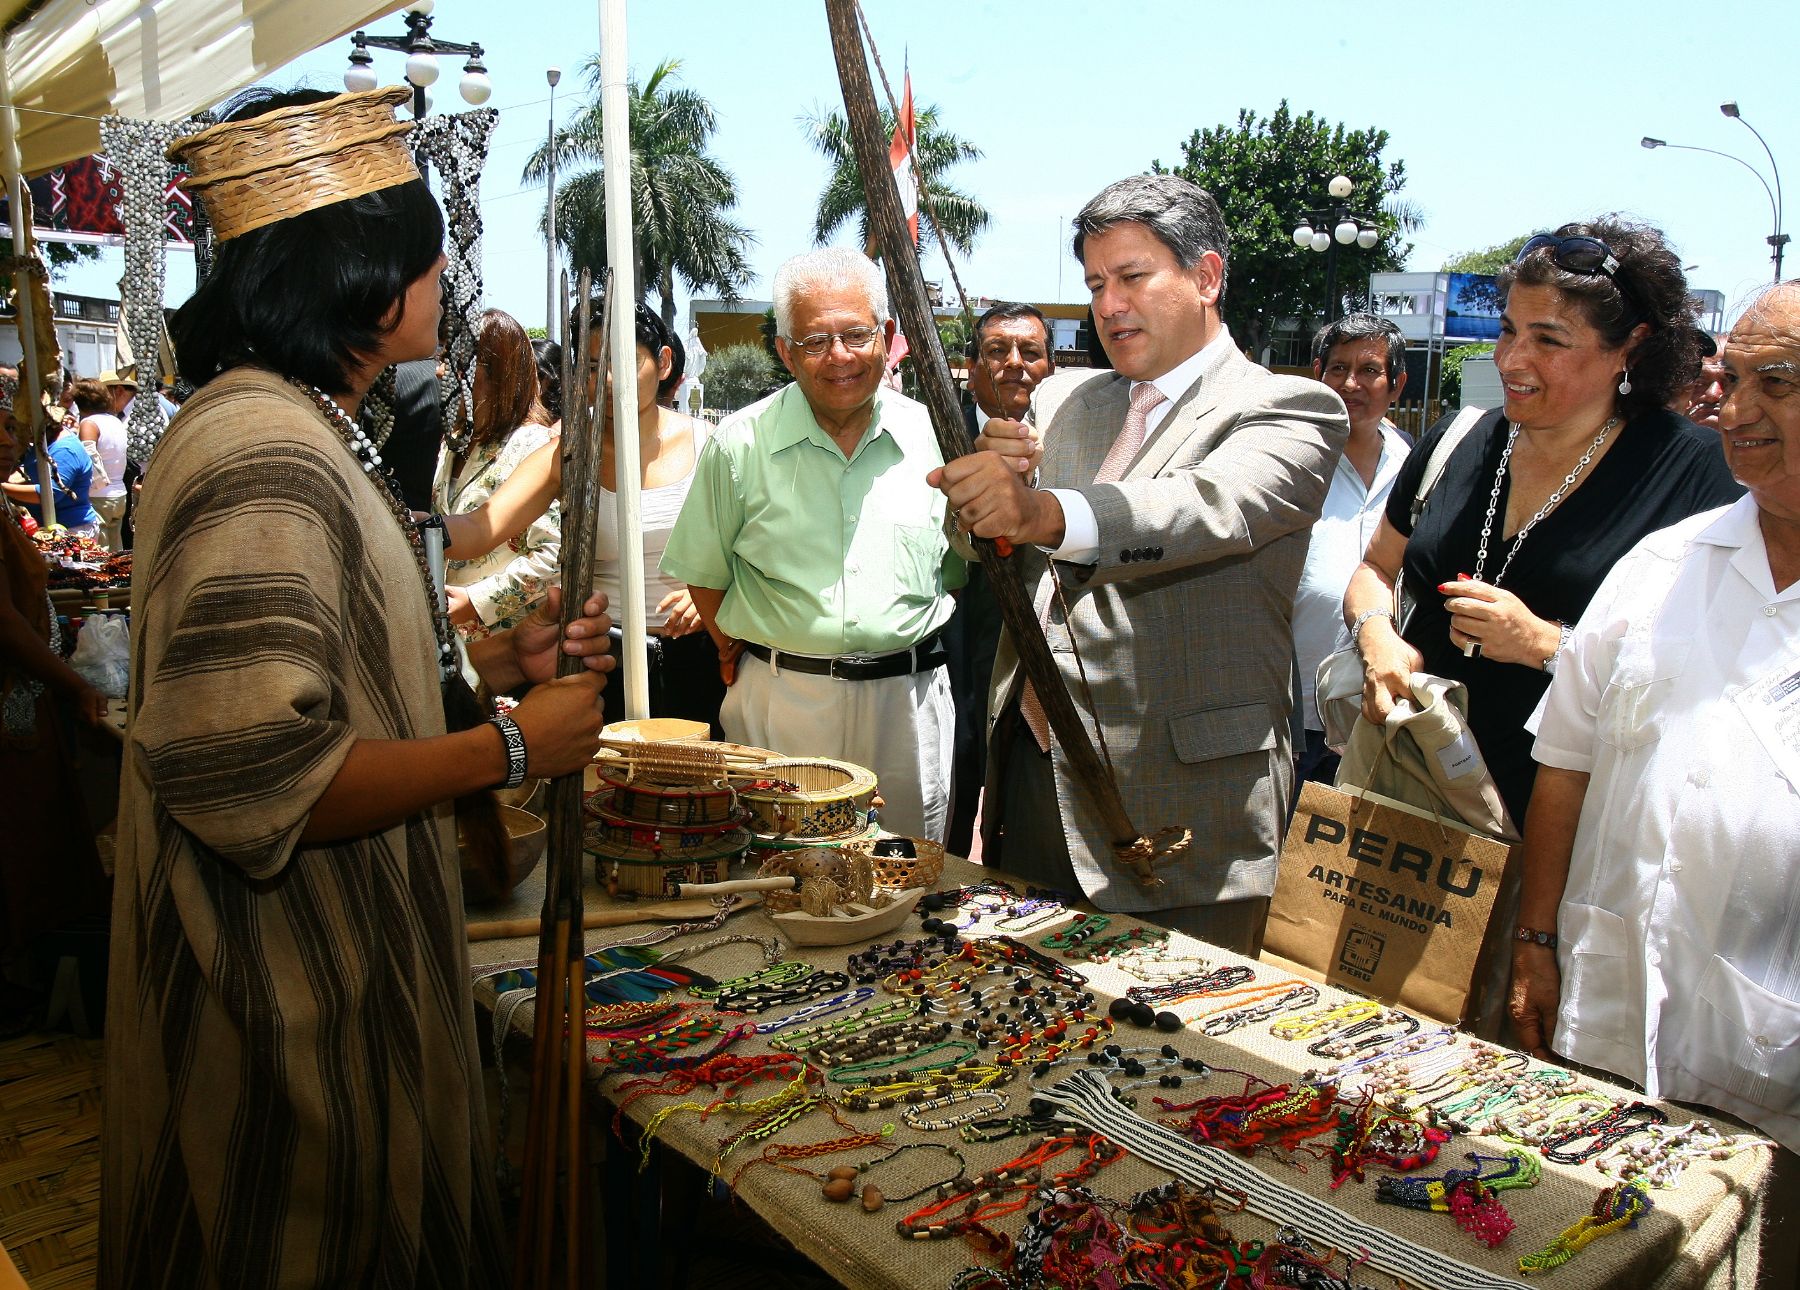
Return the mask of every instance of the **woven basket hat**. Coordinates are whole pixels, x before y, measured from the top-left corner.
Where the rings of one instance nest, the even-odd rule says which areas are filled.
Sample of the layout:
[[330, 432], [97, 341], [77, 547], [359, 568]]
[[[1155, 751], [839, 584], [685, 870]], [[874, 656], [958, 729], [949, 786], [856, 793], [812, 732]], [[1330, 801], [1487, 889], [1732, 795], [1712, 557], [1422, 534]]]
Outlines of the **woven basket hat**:
[[220, 243], [292, 216], [419, 179], [419, 172], [403, 138], [412, 124], [395, 119], [394, 107], [411, 99], [410, 88], [395, 86], [277, 110], [239, 122], [223, 123], [175, 141], [167, 155], [191, 168], [184, 186], [201, 199]]

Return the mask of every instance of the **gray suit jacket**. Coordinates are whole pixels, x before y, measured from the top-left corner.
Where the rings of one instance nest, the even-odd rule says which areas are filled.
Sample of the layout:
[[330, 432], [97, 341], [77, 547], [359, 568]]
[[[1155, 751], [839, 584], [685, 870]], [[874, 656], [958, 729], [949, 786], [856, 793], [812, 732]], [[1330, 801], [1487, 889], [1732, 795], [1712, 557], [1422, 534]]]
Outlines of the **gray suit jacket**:
[[[1130, 382], [1115, 372], [1067, 372], [1048, 379], [1034, 396], [1038, 425], [1045, 429], [1040, 485], [1080, 489], [1098, 519], [1099, 559], [1095, 566], [1055, 565], [1069, 616], [1052, 603], [1051, 562], [1034, 547], [1017, 551], [1059, 668], [1090, 728], [1099, 720], [1131, 820], [1146, 835], [1168, 825], [1193, 829], [1191, 850], [1157, 867], [1167, 885], [1145, 890], [1111, 860], [1111, 847], [1085, 790], [1072, 779], [1059, 747], [1052, 758], [1063, 832], [1082, 888], [1103, 908], [1130, 912], [1271, 895], [1292, 786], [1290, 739], [1292, 604], [1310, 538], [1349, 428], [1337, 394], [1311, 380], [1274, 375], [1233, 351], [1179, 399], [1120, 482], [1091, 484], [1125, 417]], [[1000, 715], [1015, 700], [1020, 675], [1013, 641], [1002, 636], [989, 712]], [[989, 801], [997, 800], [1005, 753], [998, 740], [989, 751]], [[1081, 687], [1071, 641], [1078, 647], [1092, 693], [1091, 706]]]

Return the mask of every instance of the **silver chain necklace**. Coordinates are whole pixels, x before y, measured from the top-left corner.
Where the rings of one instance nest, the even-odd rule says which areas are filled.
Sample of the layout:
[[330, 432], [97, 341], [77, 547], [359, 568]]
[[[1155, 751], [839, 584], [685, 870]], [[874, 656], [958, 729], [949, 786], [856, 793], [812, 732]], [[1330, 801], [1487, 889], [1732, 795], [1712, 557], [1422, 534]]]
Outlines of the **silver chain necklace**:
[[[1608, 436], [1619, 424], [1619, 418], [1613, 415], [1600, 429], [1593, 441], [1560, 484], [1516, 534], [1500, 568], [1490, 585], [1499, 586], [1523, 542], [1533, 528], [1557, 507], [1604, 444]], [[1486, 510], [1473, 577], [1475, 581], [1481, 581], [1489, 551], [1489, 545], [1501, 490], [1504, 484], [1507, 470], [1520, 430], [1518, 423], [1510, 423], [1508, 439], [1501, 455]]]

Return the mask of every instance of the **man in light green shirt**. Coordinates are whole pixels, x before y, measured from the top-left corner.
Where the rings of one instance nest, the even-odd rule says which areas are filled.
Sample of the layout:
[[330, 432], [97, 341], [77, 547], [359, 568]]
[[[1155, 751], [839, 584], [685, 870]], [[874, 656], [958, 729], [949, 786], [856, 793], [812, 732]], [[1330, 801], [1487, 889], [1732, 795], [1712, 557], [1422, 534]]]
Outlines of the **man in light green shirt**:
[[835, 757], [876, 771], [885, 803], [881, 820], [891, 831], [942, 841], [946, 825], [954, 713], [939, 635], [954, 608], [948, 592], [965, 580], [964, 564], [948, 547], [944, 496], [924, 481], [942, 461], [924, 407], [881, 386], [892, 325], [881, 271], [854, 249], [828, 248], [791, 259], [776, 274], [777, 350], [795, 382], [725, 422], [703, 450], [686, 503], [667, 544], [661, 569], [686, 583], [718, 647], [729, 690], [720, 716], [729, 738], [793, 755]]

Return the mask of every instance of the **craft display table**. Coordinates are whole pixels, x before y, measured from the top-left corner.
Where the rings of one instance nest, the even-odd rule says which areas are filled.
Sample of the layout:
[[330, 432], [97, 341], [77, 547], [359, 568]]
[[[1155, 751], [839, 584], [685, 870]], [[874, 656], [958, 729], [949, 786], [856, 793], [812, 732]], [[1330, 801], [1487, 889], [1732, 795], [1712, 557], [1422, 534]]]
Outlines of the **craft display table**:
[[[1676, 1188], [1652, 1190], [1654, 1208], [1635, 1228], [1595, 1241], [1562, 1267], [1530, 1281], [1563, 1290], [1678, 1290], [1753, 1284], [1761, 1204], [1772, 1164], [1769, 1150], [1756, 1148], [1689, 1167]], [[1385, 1172], [1372, 1166], [1366, 1182], [1331, 1188], [1331, 1165], [1304, 1155], [1286, 1166], [1264, 1152], [1253, 1161], [1269, 1177], [1444, 1258], [1445, 1285], [1475, 1284], [1452, 1271], [1453, 1260], [1484, 1273], [1484, 1284], [1525, 1282], [1518, 1272], [1518, 1256], [1541, 1249], [1591, 1208], [1599, 1191], [1614, 1181], [1591, 1165], [1544, 1164], [1538, 1186], [1502, 1194], [1518, 1229], [1492, 1252], [1463, 1232], [1449, 1216], [1375, 1203], [1375, 1179]], [[911, 1241], [896, 1234], [895, 1222], [927, 1199], [866, 1214], [860, 1205], [827, 1203], [816, 1181], [760, 1164], [742, 1175], [736, 1194], [786, 1240], [847, 1286], [906, 1290], [947, 1285], [960, 1269], [985, 1261], [962, 1239]], [[1172, 1044], [1217, 1069], [1206, 1082], [1183, 1081], [1181, 1100], [1243, 1092], [1243, 1080], [1225, 1067], [1284, 1084], [1320, 1062], [1299, 1043], [1275, 1039], [1264, 1022], [1213, 1040], [1191, 1027], [1174, 1034], [1121, 1024], [1113, 1041], [1124, 1046]], [[964, 1144], [953, 1130], [929, 1133], [906, 1126], [895, 1109], [844, 1115], [859, 1130], [894, 1124], [892, 1142], [945, 1141], [964, 1153], [969, 1176], [1019, 1156], [1030, 1138]], [[721, 1139], [743, 1120], [684, 1112], [664, 1119], [657, 1138], [704, 1169], [712, 1167]], [[1130, 1156], [1099, 1171], [1086, 1185], [1119, 1200], [1171, 1178], [1164, 1170]], [[491, 982], [478, 979], [485, 965], [529, 959], [537, 949], [533, 938], [472, 943], [477, 1006], [491, 1011], [495, 997]], [[897, 1193], [944, 1174], [945, 1152], [905, 1154], [878, 1177], [884, 1189]], [[719, 979], [750, 972], [764, 963], [755, 945], [733, 944], [699, 957], [690, 966]], [[503, 905], [473, 912], [473, 919], [535, 917], [542, 903], [541, 871]], [[1467, 1150], [1498, 1156], [1508, 1143], [1457, 1135], [1424, 1173], [1467, 1167]], [[1110, 1000], [1141, 982], [1106, 964], [1077, 963], [1104, 1009]], [[844, 1132], [818, 1111], [781, 1130], [768, 1141], [797, 1144], [839, 1138]], [[725, 933], [772, 936], [777, 926], [758, 909], [734, 913], [722, 929], [666, 942], [667, 948]], [[1178, 936], [1172, 941], [1217, 964], [1250, 963], [1263, 981], [1286, 974]], [[790, 949], [786, 957], [841, 971], [851, 947]], [[937, 887], [1005, 877], [952, 857]], [[1275, 1226], [1248, 1213], [1223, 1215], [1236, 1238], [1273, 1238]], [[1026, 1112], [1029, 1071], [1019, 1070], [1005, 1085], [1011, 1114]], [[640, 1126], [676, 1098], [649, 1096], [633, 1100], [626, 1114]], [[800, 1161], [819, 1172], [879, 1155], [877, 1148]], [[625, 940], [645, 926], [588, 931], [588, 950]], [[619, 1079], [595, 1065], [590, 1086], [598, 1108]], [[720, 1171], [727, 1178], [760, 1153], [763, 1143], [741, 1147]], [[529, 1033], [534, 1011], [527, 1005], [509, 1014], [514, 1031]], [[1151, 1087], [1136, 1090], [1139, 1111], [1155, 1116]], [[768, 1038], [754, 1035], [732, 1051], [768, 1051]], [[1038, 1083], [1051, 1086], [1081, 1066], [1061, 1065]], [[1035, 946], [1057, 928], [1044, 925], [1018, 938]], [[1377, 1287], [1391, 1279], [1360, 1267], [1356, 1278]], [[1025, 1217], [1013, 1214], [996, 1225], [1017, 1236]], [[1321, 986], [1321, 1003], [1343, 1002], [1353, 996]], [[916, 914], [896, 934], [911, 939], [922, 935]], [[590, 876], [589, 909], [607, 901]], [[1695, 1118], [1679, 1108], [1667, 1107], [1674, 1125]], [[514, 1088], [514, 1114], [524, 1115], [524, 1089]], [[779, 1084], [751, 1088], [747, 1099], [774, 1093]], [[1120, 914], [1117, 928], [1148, 921]], [[606, 1044], [595, 1041], [589, 1054], [602, 1057]], [[792, 1009], [778, 1009], [754, 1020], [771, 1020]], [[1330, 1232], [1305, 1234], [1331, 1245]], [[893, 997], [878, 991], [871, 1004]]]

